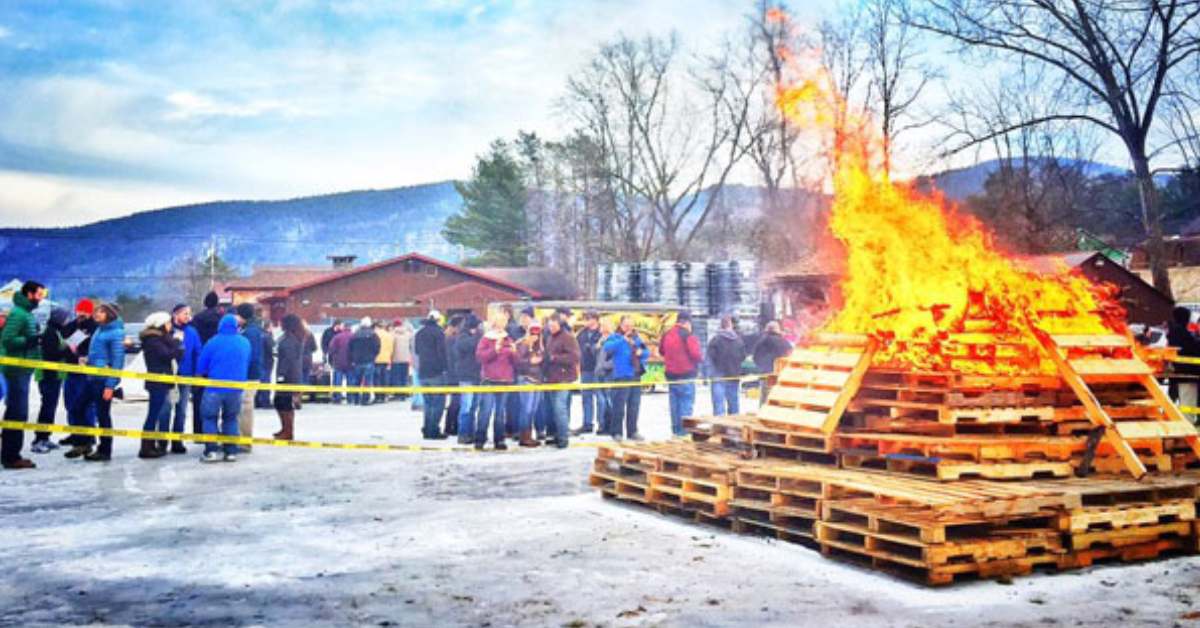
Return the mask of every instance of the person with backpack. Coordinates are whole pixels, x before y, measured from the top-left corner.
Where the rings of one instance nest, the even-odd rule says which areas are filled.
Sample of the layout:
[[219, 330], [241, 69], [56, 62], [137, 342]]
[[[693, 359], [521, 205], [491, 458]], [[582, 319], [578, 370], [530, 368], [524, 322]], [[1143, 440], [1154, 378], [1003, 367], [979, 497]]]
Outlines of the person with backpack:
[[665, 375], [668, 382], [670, 419], [673, 437], [682, 438], [687, 434], [683, 427], [682, 419], [693, 416], [695, 396], [695, 379], [703, 359], [699, 341], [692, 333], [691, 318], [689, 312], [680, 312], [677, 317], [676, 322], [661, 340], [660, 349], [665, 365]]

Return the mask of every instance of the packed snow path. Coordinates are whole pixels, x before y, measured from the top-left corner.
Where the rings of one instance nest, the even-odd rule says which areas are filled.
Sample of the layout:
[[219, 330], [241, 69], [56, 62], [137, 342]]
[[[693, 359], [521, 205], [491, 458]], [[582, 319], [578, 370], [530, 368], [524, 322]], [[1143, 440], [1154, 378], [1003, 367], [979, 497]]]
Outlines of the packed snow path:
[[[1200, 557], [1018, 579], [1011, 585], [983, 582], [933, 590], [828, 560], [803, 547], [696, 526], [602, 499], [585, 484], [594, 451], [587, 448], [502, 454], [388, 453], [259, 448], [235, 464], [200, 465], [196, 446], [188, 455], [147, 461], [136, 459], [136, 441], [118, 440], [111, 463], [67, 461], [58, 452], [35, 456], [37, 471], [0, 472], [0, 553], [6, 571], [0, 579], [0, 625], [124, 624], [139, 625], [344, 625], [485, 626], [530, 625], [836, 625], [853, 616], [854, 625], [1185, 625], [1200, 606]], [[366, 408], [308, 405], [298, 416], [298, 437], [359, 442], [418, 442], [419, 415], [403, 403]], [[643, 430], [649, 438], [667, 434], [666, 396], [658, 393], [644, 399]], [[125, 404], [115, 408], [119, 427], [138, 427], [145, 404]], [[255, 435], [266, 436], [279, 427], [273, 412], [259, 410]], [[707, 411], [707, 391], [701, 391], [696, 405]]]

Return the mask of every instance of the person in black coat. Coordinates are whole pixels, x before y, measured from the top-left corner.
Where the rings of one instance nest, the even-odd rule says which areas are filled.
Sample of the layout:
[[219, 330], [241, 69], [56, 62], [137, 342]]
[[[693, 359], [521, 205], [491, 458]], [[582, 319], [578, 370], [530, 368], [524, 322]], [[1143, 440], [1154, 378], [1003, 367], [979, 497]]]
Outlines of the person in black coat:
[[[380, 341], [373, 328], [371, 318], [364, 318], [352, 337], [349, 346], [351, 361], [354, 367], [354, 385], [358, 386], [369, 387], [374, 385], [374, 369], [376, 357], [380, 350]], [[370, 405], [370, 393], [350, 393], [350, 405]]]
[[[175, 375], [177, 362], [183, 358], [183, 345], [172, 333], [171, 316], [165, 312], [156, 312], [146, 319], [145, 326], [140, 335], [147, 372], [162, 375]], [[176, 385], [170, 383], [147, 381], [145, 387], [150, 397], [143, 431], [169, 432], [171, 416], [169, 398]], [[167, 454], [167, 440], [142, 439], [139, 458], [146, 459], [159, 458]]]
[[[53, 308], [45, 329], [40, 337], [41, 359], [50, 362], [69, 364], [77, 364], [77, 358], [65, 341], [70, 335], [67, 330], [69, 324], [70, 312], [61, 308]], [[64, 373], [57, 371], [42, 371], [38, 384], [41, 400], [38, 420], [39, 424], [53, 424], [65, 377]], [[46, 453], [59, 447], [50, 440], [50, 432], [37, 432], [31, 447], [32, 453]]]
[[[753, 360], [759, 373], [764, 375], [773, 373], [776, 361], [792, 353], [792, 345], [782, 336], [779, 323], [773, 320], [767, 324], [764, 332], [755, 343], [752, 353]], [[765, 402], [770, 390], [768, 378], [764, 377], [759, 380], [760, 407]]]
[[[294, 314], [287, 314], [281, 322], [284, 334], [278, 344], [278, 354], [276, 368], [276, 382], [282, 384], [302, 384], [305, 347], [305, 338], [308, 333], [299, 317]], [[276, 392], [274, 398], [274, 406], [280, 418], [281, 430], [274, 434], [274, 438], [280, 440], [292, 440], [294, 436], [295, 393], [287, 392]]]
[[[200, 338], [201, 346], [207, 344], [209, 340], [217, 335], [219, 323], [225, 312], [219, 305], [219, 297], [216, 292], [210, 291], [203, 299], [204, 309], [193, 317], [192, 324]], [[204, 394], [204, 388], [200, 386], [193, 386], [190, 393], [192, 403], [193, 433], [198, 434], [203, 434], [201, 403]]]
[[735, 415], [739, 413], [740, 380], [735, 379], [742, 374], [742, 364], [746, 356], [745, 345], [735, 329], [732, 317], [726, 316], [721, 319], [720, 331], [709, 341], [707, 353], [713, 376], [718, 381], [713, 381], [711, 391], [715, 416], [728, 415]]
[[[463, 325], [465, 317], [459, 314], [451, 316], [444, 329], [445, 340], [447, 349], [446, 362], [446, 385], [453, 387], [458, 386], [457, 375], [456, 356], [453, 350], [455, 341]], [[461, 395], [456, 393], [447, 396], [447, 405], [443, 422], [444, 428], [442, 432], [448, 436], [459, 435], [458, 422], [461, 405]]]
[[[447, 379], [447, 356], [445, 335], [439, 323], [440, 313], [435, 310], [422, 322], [422, 326], [414, 338], [414, 351], [417, 362], [417, 372], [421, 386], [445, 386]], [[445, 408], [445, 394], [424, 394], [422, 435], [428, 439], [444, 439], [448, 437], [439, 431], [439, 421]]]
[[[482, 337], [481, 322], [474, 314], [470, 314], [465, 319], [450, 348], [451, 361], [455, 383], [462, 386], [475, 386], [480, 383], [481, 366], [475, 352]], [[479, 395], [471, 392], [459, 393], [459, 409], [456, 428], [459, 444], [473, 444], [475, 437], [475, 419], [478, 407]]]

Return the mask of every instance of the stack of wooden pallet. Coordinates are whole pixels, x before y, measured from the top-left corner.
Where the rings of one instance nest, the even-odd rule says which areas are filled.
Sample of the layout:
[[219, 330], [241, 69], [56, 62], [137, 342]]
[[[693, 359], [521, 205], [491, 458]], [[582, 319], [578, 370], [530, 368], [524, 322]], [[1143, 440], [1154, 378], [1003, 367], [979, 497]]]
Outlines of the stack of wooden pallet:
[[1040, 567], [1055, 570], [1077, 569], [1108, 560], [1132, 561], [1198, 551], [1196, 509], [1200, 494], [1200, 474], [1149, 477], [1139, 481], [1117, 477], [1039, 481], [1004, 482], [980, 480], [946, 482], [877, 472], [765, 459], [747, 459], [715, 443], [674, 443], [602, 445], [589, 481], [607, 497], [624, 500], [697, 522], [722, 525], [740, 533], [766, 535], [820, 549], [824, 554], [937, 585], [967, 577], [1006, 578], [1027, 574]]
[[603, 447], [590, 480], [607, 496], [633, 501], [668, 512], [817, 547], [827, 555], [866, 561], [874, 567], [914, 575], [931, 584], [944, 584], [963, 576], [1010, 577], [1041, 567], [1070, 570], [1106, 560], [1141, 560], [1172, 552], [1198, 552], [1197, 501], [1200, 497], [1200, 437], [1162, 392], [1153, 375], [1162, 357], [1148, 354], [1121, 336], [1037, 336], [1036, 342], [988, 343], [990, 336], [965, 334], [926, 348], [945, 359], [941, 370], [920, 371], [891, 364], [877, 341], [861, 337], [826, 337], [796, 350], [785, 362], [757, 415], [686, 419], [692, 442]]

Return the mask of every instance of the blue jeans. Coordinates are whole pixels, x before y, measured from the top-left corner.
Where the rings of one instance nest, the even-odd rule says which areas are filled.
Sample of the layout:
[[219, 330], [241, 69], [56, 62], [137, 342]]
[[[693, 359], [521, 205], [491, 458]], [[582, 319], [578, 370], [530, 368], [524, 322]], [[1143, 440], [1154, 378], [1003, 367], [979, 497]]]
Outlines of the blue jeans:
[[518, 417], [518, 432], [522, 433], [533, 428], [535, 418], [539, 409], [539, 405], [541, 398], [541, 391], [523, 391], [518, 393], [520, 411]]
[[683, 418], [692, 417], [694, 412], [695, 384], [689, 381], [688, 383], [668, 383], [669, 401], [672, 433], [677, 436], [686, 435], [682, 422]]
[[[239, 436], [238, 416], [241, 405], [243, 392], [239, 390], [229, 390], [219, 391], [212, 389], [206, 389], [201, 402], [204, 430], [204, 434], [222, 434], [226, 436]], [[236, 454], [239, 446], [235, 444], [227, 444], [205, 443], [205, 453], [213, 453], [223, 449], [225, 454]], [[218, 432], [218, 420], [221, 425]]]
[[405, 387], [409, 385], [409, 363], [393, 363], [389, 371], [389, 382], [391, 386], [398, 387]]
[[[474, 433], [474, 444], [483, 445], [487, 440], [487, 432], [489, 420], [491, 420], [493, 428], [493, 442], [498, 445], [503, 443], [505, 439], [505, 406], [511, 393], [481, 393], [476, 396], [479, 408]], [[464, 427], [460, 420], [459, 431], [460, 435], [468, 433], [463, 431]]]
[[735, 415], [740, 412], [739, 405], [740, 382], [736, 380], [729, 381], [713, 381], [712, 388], [713, 412], [715, 416], [728, 415]]
[[[72, 406], [68, 415], [70, 424], [81, 426], [108, 428], [112, 428], [111, 413], [111, 401], [104, 401], [103, 394], [107, 383], [105, 379], [88, 378], [85, 387]], [[101, 437], [98, 453], [111, 453], [112, 437]], [[79, 435], [71, 444], [75, 445], [90, 446], [95, 442], [95, 437]]]
[[[459, 393], [459, 404], [458, 429], [459, 441], [464, 440], [475, 432], [476, 413], [478, 409], [479, 399], [480, 395], [472, 392]], [[476, 382], [460, 381], [459, 386], [478, 386]]]
[[[7, 403], [3, 417], [5, 421], [25, 422], [28, 418], [28, 402], [32, 372], [26, 370], [17, 374], [5, 373], [3, 377], [6, 383], [7, 392], [6, 397]], [[21, 453], [24, 443], [24, 430], [3, 429], [0, 433], [0, 462], [7, 464], [15, 462], [21, 458]]]
[[[374, 382], [375, 364], [357, 364], [354, 368], [353, 380], [352, 385], [357, 386], [368, 387], [373, 386]], [[349, 393], [351, 405], [369, 405], [371, 396], [370, 393]]]
[[[38, 384], [41, 400], [38, 418], [38, 424], [54, 424], [58, 405], [63, 385], [63, 379], [54, 374], [44, 372], [42, 380]], [[49, 440], [50, 432], [37, 432], [34, 440]]]
[[[598, 389], [588, 389], [586, 388], [581, 391], [581, 395], [583, 422], [582, 427], [584, 432], [591, 432], [594, 428], [594, 418], [596, 415], [596, 408], [601, 402]], [[583, 373], [581, 376], [581, 383], [586, 384], [592, 384], [598, 381], [593, 373]]]
[[520, 394], [515, 392], [510, 393], [506, 393], [503, 407], [505, 419], [506, 433], [511, 434], [517, 434], [521, 431], [520, 426], [522, 409]]
[[[332, 375], [332, 383], [335, 388], [339, 389], [343, 386], [349, 386], [354, 380], [354, 369], [348, 370], [335, 369]], [[343, 399], [342, 392], [335, 392], [332, 397], [334, 403], [341, 403]], [[348, 393], [346, 398], [353, 398]]]
[[[425, 438], [433, 438], [441, 434], [440, 422], [445, 408], [446, 394], [423, 393], [423, 413], [424, 417], [422, 433]], [[445, 377], [441, 376], [422, 378], [422, 386], [437, 387], [445, 385]]]
[[169, 387], [148, 386], [147, 391], [149, 395], [147, 414], [142, 430], [147, 431], [167, 432], [170, 428], [170, 422], [171, 416], [169, 400]]
[[556, 444], [560, 448], [567, 447], [569, 439], [569, 425], [570, 421], [569, 410], [571, 391], [567, 390], [549, 391], [545, 393], [547, 404], [552, 413]]
[[186, 423], [187, 408], [189, 404], [191, 391], [191, 385], [181, 385], [177, 386], [178, 394], [178, 400], [175, 404], [173, 409], [174, 415], [171, 431], [182, 434]]
[[[638, 433], [638, 417], [640, 410], [641, 386], [625, 386], [615, 388], [610, 391], [610, 396], [613, 406], [612, 419], [609, 433], [617, 437], [622, 436], [622, 431], [624, 427], [624, 435], [630, 437]], [[624, 380], [614, 380], [614, 382], [625, 384], [636, 380], [630, 379]]]

